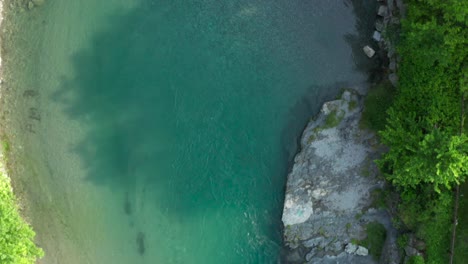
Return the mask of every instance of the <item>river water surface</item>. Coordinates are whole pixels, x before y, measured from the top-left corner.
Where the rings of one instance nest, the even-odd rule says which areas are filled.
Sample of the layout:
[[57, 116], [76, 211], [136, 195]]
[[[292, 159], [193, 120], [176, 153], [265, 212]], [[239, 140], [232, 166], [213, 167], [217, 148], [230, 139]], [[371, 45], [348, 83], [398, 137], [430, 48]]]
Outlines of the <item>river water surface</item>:
[[368, 62], [362, 53], [362, 45], [370, 42], [375, 0], [348, 1], [340, 0], [289, 1], [271, 0], [193, 1], [167, 0], [46, 0], [44, 5], [29, 10], [22, 4], [9, 9], [2, 45], [4, 72], [2, 118], [12, 147], [10, 162], [16, 190], [25, 201], [26, 213], [38, 234], [37, 241], [47, 254], [40, 263], [94, 264], [215, 263], [278, 263], [281, 250], [281, 212], [288, 165], [296, 150], [296, 141], [308, 119], [316, 113], [323, 101], [334, 98], [342, 88], [363, 85], [367, 77]]

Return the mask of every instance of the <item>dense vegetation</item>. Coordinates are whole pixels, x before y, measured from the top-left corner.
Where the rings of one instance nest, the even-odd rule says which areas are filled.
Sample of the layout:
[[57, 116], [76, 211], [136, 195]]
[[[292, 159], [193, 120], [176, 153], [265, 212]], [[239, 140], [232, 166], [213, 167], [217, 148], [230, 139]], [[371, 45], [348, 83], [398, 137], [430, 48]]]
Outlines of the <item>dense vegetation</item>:
[[403, 229], [411, 230], [420, 238], [426, 241], [427, 247], [425, 257], [427, 263], [446, 263], [449, 255], [450, 236], [453, 207], [453, 187], [464, 182], [468, 173], [468, 136], [462, 132], [466, 120], [465, 116], [468, 94], [468, 0], [407, 0], [406, 4], [408, 9], [406, 20], [402, 21], [399, 41], [397, 50], [401, 57], [398, 73], [400, 79], [396, 97], [387, 112], [386, 126], [380, 133], [382, 142], [389, 147], [389, 151], [377, 163], [387, 179], [398, 191], [401, 199], [398, 211]]
[[[28, 264], [35, 263], [35, 260], [43, 255], [43, 251], [35, 245], [33, 241], [35, 234], [31, 228], [20, 216], [15, 198], [10, 185], [9, 179], [0, 173], [0, 263], [5, 264]], [[2, 142], [4, 152], [8, 150], [8, 144]]]

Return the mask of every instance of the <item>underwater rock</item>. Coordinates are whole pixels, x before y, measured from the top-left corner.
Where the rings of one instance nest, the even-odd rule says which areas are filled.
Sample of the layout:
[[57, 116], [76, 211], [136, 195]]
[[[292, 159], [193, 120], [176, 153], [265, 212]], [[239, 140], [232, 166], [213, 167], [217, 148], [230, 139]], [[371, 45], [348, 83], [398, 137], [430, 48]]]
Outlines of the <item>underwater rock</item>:
[[34, 90], [26, 90], [23, 94], [24, 97], [36, 97], [38, 94], [38, 92]]
[[142, 232], [138, 232], [136, 240], [137, 246], [137, 250], [140, 255], [143, 255], [145, 252], [145, 234]]
[[32, 106], [29, 110], [29, 118], [34, 120], [39, 121], [41, 120], [41, 116], [38, 109], [33, 107]]
[[124, 204], [124, 211], [126, 215], [131, 215], [132, 213], [132, 209], [131, 204], [129, 199], [129, 195], [127, 191]]

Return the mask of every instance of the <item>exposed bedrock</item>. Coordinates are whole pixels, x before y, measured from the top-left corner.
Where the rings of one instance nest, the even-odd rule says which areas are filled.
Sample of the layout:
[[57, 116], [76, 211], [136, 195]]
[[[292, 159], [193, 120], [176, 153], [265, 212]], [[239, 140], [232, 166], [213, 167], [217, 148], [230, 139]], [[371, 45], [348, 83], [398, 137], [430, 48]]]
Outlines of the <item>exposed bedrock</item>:
[[[398, 263], [398, 253], [396, 245], [396, 231], [391, 224], [391, 218], [385, 210], [374, 208], [371, 196], [372, 192], [383, 187], [384, 181], [378, 177], [378, 170], [373, 162], [381, 151], [377, 140], [374, 134], [359, 127], [359, 122], [363, 106], [362, 97], [350, 89], [342, 93], [341, 99], [325, 103], [316, 119], [309, 122], [301, 138], [301, 151], [296, 155], [292, 170], [288, 176], [285, 201], [283, 212], [284, 234], [285, 243], [289, 250], [286, 262], [291, 263], [337, 263]], [[370, 249], [358, 244], [366, 239], [366, 226], [370, 223], [379, 223], [385, 227], [387, 235], [380, 260], [368, 255]]]

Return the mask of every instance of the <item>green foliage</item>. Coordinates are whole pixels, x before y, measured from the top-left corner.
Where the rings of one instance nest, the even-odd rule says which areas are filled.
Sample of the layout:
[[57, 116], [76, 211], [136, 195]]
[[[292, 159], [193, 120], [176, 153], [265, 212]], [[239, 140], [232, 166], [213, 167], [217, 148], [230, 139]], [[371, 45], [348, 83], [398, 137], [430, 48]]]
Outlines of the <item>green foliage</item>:
[[394, 99], [396, 92], [395, 88], [393, 88], [389, 82], [384, 82], [372, 88], [371, 88], [365, 99], [364, 105], [365, 105], [360, 124], [361, 127], [373, 130], [378, 131], [385, 129], [387, 115], [386, 111], [391, 105]]
[[408, 244], [409, 237], [407, 236], [409, 235], [404, 234], [399, 236], [398, 236], [397, 240], [397, 244], [400, 249], [404, 249]]
[[[400, 123], [396, 123], [395, 120], [389, 119], [390, 125], [387, 130], [381, 133], [382, 141], [392, 147], [388, 153], [378, 163], [381, 167], [387, 170], [391, 169], [391, 174], [387, 174], [387, 177], [394, 185], [405, 188], [414, 188], [421, 183], [433, 185], [435, 192], [440, 192], [441, 184], [449, 190], [452, 184], [458, 184], [463, 181], [468, 171], [468, 137], [465, 135], [457, 136], [435, 129], [426, 134], [408, 133], [402, 130]], [[413, 144], [404, 144], [407, 142]]]
[[[434, 192], [431, 186], [420, 185], [417, 189], [401, 193], [401, 201], [398, 208], [398, 215], [406, 228], [412, 230], [421, 239], [425, 241], [427, 245], [426, 254], [428, 263], [446, 263], [448, 260], [447, 252], [449, 252], [451, 224], [453, 204], [453, 197], [450, 191], [443, 189], [440, 194]], [[402, 241], [398, 243], [403, 245], [403, 238]]]
[[3, 151], [4, 153], [9, 152], [10, 148], [9, 142], [6, 140], [2, 140], [2, 145]]
[[421, 256], [413, 256], [411, 257], [410, 257], [407, 263], [410, 264], [425, 264], [424, 258]]
[[402, 38], [397, 50], [402, 56], [399, 74], [400, 80], [398, 95], [388, 113], [387, 125], [380, 135], [384, 144], [389, 146], [390, 150], [378, 164], [392, 183], [401, 188], [414, 188], [419, 184], [430, 184], [439, 193], [441, 184], [448, 189], [453, 185], [464, 181], [468, 170], [468, 136], [459, 134], [462, 115], [460, 103], [465, 92], [466, 70], [468, 63], [468, 31], [465, 12], [468, 12], [468, 1], [462, 0], [438, 1], [430, 0], [424, 1], [408, 0], [408, 17], [402, 23]]
[[427, 263], [448, 263], [448, 255], [450, 244], [450, 239], [452, 224], [453, 201], [451, 192], [444, 192], [435, 199], [431, 200], [427, 205], [420, 218], [421, 223], [417, 230], [417, 235], [425, 241], [427, 245], [426, 256], [427, 254]]
[[0, 263], [5, 264], [26, 264], [35, 263], [35, 260], [43, 255], [43, 251], [35, 245], [33, 241], [35, 234], [27, 223], [20, 217], [14, 196], [11, 189], [8, 179], [2, 175], [0, 175]]
[[[426, 263], [447, 263], [450, 240], [451, 220], [453, 209], [452, 187], [464, 182], [468, 173], [468, 135], [459, 133], [466, 119], [463, 113], [462, 101], [467, 99], [468, 85], [468, 0], [406, 0], [408, 10], [406, 19], [402, 21], [401, 34], [397, 49], [402, 59], [399, 68], [399, 86], [394, 102], [387, 112], [388, 116], [385, 127], [380, 133], [382, 143], [388, 146], [389, 150], [377, 163], [384, 175], [396, 188], [400, 193], [401, 201], [398, 208], [399, 217], [404, 226], [409, 229], [426, 242]], [[424, 259], [415, 257], [410, 263], [425, 263]]]
[[367, 238], [361, 241], [360, 244], [364, 246], [369, 249], [369, 253], [377, 260], [379, 260], [381, 255], [383, 246], [386, 238], [386, 231], [385, 227], [381, 224], [377, 222], [372, 222], [368, 224], [367, 224], [366, 228]]

